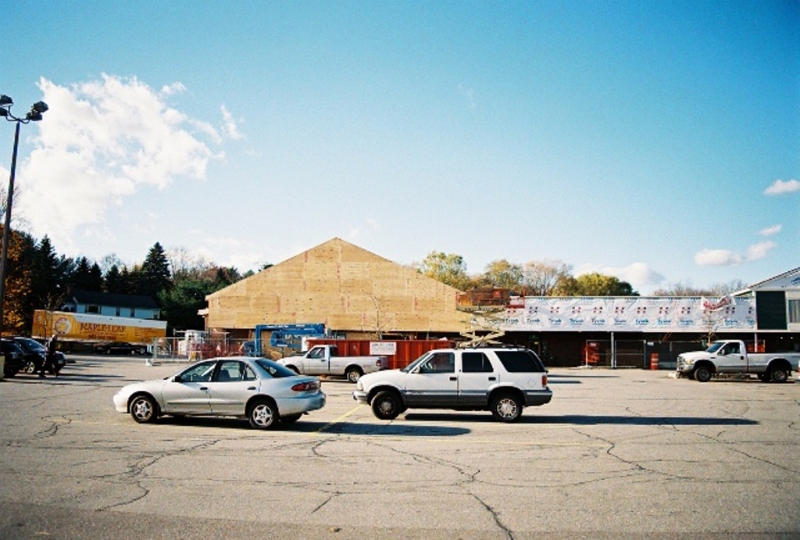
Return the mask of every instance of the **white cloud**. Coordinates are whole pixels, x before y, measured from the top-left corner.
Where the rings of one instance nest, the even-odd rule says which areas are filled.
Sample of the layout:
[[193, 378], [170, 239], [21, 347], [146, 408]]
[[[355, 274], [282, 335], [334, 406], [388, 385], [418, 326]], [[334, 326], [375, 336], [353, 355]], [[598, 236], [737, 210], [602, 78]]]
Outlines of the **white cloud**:
[[231, 114], [223, 104], [220, 109], [223, 117], [223, 121], [222, 130], [225, 135], [231, 139], [236, 140], [240, 140], [245, 137], [240, 133], [236, 122]]
[[771, 241], [764, 242], [752, 245], [748, 248], [746, 257], [748, 261], [756, 260], [764, 258], [777, 244]]
[[742, 259], [740, 255], [728, 250], [714, 249], [704, 249], [694, 255], [694, 263], [700, 266], [732, 266], [741, 263]]
[[199, 246], [193, 248], [192, 252], [196, 253], [208, 262], [227, 267], [233, 267], [242, 272], [250, 270], [256, 271], [262, 265], [269, 262], [265, 253], [257, 245], [250, 241], [238, 238], [222, 237], [207, 237], [202, 239]]
[[761, 230], [760, 230], [758, 234], [762, 236], [770, 236], [778, 233], [781, 231], [782, 227], [781, 225], [773, 225], [775, 226], [768, 227]]
[[767, 241], [749, 246], [745, 255], [742, 255], [728, 250], [714, 249], [705, 249], [695, 254], [694, 259], [695, 264], [702, 266], [734, 266], [744, 262], [757, 260], [766, 257], [771, 250], [778, 245], [771, 241]]
[[161, 90], [161, 95], [168, 96], [179, 93], [183, 93], [186, 89], [184, 85], [180, 82], [176, 82], [169, 85], [163, 86]]
[[777, 179], [763, 192], [766, 195], [777, 195], [799, 191], [800, 191], [800, 181], [794, 179], [785, 181]]
[[664, 283], [666, 279], [663, 275], [651, 268], [645, 263], [637, 262], [624, 267], [600, 267], [590, 264], [584, 264], [574, 271], [576, 276], [597, 272], [615, 277], [630, 284], [636, 290], [651, 290], [660, 284]]
[[74, 246], [72, 238], [76, 229], [85, 225], [103, 222], [109, 206], [118, 205], [146, 185], [162, 189], [180, 177], [204, 179], [209, 161], [222, 158], [223, 154], [214, 152], [198, 136], [205, 136], [217, 141], [222, 138], [207, 124], [190, 118], [167, 104], [166, 98], [185, 90], [179, 82], [164, 87], [159, 93], [138, 80], [103, 75], [101, 79], [78, 83], [65, 88], [43, 78], [37, 84], [50, 108], [43, 121], [36, 124], [38, 135], [32, 138], [34, 149], [18, 170], [21, 188], [18, 206], [31, 225], [33, 236], [49, 235], [62, 251], [70, 252]]

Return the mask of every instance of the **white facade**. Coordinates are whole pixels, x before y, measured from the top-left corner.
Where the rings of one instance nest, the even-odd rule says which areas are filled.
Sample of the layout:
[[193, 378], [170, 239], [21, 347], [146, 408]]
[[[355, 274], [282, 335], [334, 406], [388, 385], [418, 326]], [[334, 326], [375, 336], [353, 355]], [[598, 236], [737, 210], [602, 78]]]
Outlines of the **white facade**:
[[498, 327], [505, 332], [534, 331], [578, 332], [582, 331], [698, 333], [713, 331], [748, 331], [756, 329], [755, 298], [749, 297], [727, 297], [711, 300], [698, 297], [513, 297]]
[[731, 296], [710, 299], [701, 297], [512, 297], [504, 311], [492, 317], [499, 330], [509, 332], [588, 332], [707, 333], [757, 331], [800, 332], [800, 267], [751, 286]]

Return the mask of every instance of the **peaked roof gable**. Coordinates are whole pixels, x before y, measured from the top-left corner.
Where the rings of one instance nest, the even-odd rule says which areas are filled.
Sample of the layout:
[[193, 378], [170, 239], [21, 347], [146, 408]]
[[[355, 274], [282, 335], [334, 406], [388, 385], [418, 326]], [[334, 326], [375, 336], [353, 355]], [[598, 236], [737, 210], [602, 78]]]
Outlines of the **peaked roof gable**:
[[398, 264], [344, 240], [337, 236], [329, 240], [285, 260], [213, 293], [206, 296], [207, 299], [235, 291], [239, 288], [246, 288], [249, 282], [255, 282], [272, 274], [277, 274], [287, 267], [294, 265], [323, 260], [336, 253], [341, 253], [343, 262], [356, 263], [374, 262]]
[[749, 286], [748, 289], [753, 291], [762, 290], [776, 290], [795, 289], [800, 290], [800, 267], [798, 267], [763, 281]]

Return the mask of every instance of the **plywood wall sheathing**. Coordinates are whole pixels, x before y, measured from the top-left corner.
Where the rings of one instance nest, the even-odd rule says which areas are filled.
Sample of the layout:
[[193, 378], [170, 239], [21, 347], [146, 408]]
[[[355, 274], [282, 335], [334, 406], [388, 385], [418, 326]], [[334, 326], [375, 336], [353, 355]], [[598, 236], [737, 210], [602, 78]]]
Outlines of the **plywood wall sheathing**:
[[402, 332], [458, 332], [464, 328], [463, 315], [456, 310], [457, 290], [418, 273], [415, 269], [392, 262], [338, 238], [322, 244], [208, 296], [208, 327], [224, 329], [251, 329], [259, 324], [325, 323], [330, 330], [369, 332], [374, 331], [377, 319], [383, 331]]

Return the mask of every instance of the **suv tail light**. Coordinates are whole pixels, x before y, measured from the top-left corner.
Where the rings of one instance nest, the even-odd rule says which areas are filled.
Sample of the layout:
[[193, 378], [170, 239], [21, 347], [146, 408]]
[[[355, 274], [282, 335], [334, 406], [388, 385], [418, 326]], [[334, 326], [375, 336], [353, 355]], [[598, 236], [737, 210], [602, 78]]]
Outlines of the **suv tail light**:
[[549, 377], [545, 374], [543, 375], [542, 376], [542, 386], [545, 387], [547, 386], [548, 378]]

